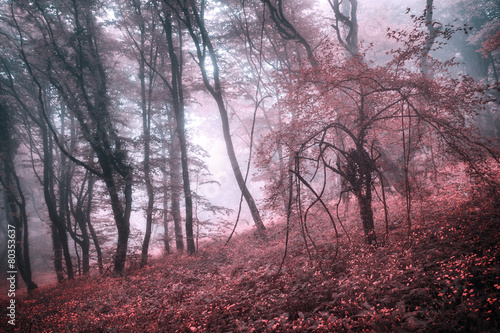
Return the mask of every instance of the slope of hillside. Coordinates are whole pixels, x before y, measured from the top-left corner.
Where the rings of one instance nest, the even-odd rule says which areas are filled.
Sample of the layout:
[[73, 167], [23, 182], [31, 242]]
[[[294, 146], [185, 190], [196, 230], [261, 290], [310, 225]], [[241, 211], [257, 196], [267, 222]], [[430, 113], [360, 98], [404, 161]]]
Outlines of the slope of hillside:
[[[279, 268], [284, 250], [284, 226], [280, 224], [270, 227], [264, 240], [250, 232], [237, 237], [227, 246], [217, 242], [207, 245], [195, 256], [171, 255], [144, 269], [129, 271], [125, 277], [94, 276], [35, 291], [32, 295], [17, 299], [16, 332], [318, 332], [349, 332], [353, 331], [398, 332], [498, 332], [500, 323], [500, 248], [499, 243], [500, 217], [498, 205], [484, 198], [480, 203], [467, 203], [450, 210], [440, 218], [416, 224], [409, 242], [405, 226], [394, 227], [389, 242], [377, 248], [367, 248], [355, 232], [355, 226], [347, 224], [351, 242], [344, 236], [340, 237], [338, 253], [335, 238], [323, 237], [327, 232], [311, 231], [317, 249], [310, 247], [310, 258], [298, 231], [291, 230], [288, 254], [279, 275]], [[6, 322], [6, 301], [2, 299], [0, 327], [11, 327]]]

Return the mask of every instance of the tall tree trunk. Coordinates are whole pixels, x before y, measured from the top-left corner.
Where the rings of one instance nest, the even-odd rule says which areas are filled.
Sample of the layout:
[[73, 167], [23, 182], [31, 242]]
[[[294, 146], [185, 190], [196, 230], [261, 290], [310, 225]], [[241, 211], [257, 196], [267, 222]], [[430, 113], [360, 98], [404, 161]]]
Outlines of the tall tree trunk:
[[[148, 256], [148, 251], [151, 237], [153, 218], [154, 192], [151, 177], [150, 159], [151, 125], [151, 106], [146, 96], [146, 85], [145, 68], [146, 66], [144, 58], [141, 57], [139, 64], [139, 77], [141, 84], [141, 105], [143, 126], [144, 142], [144, 151], [143, 170], [148, 200], [146, 211], [146, 227], [145, 234], [142, 246], [141, 261], [141, 267], [143, 267], [147, 264]], [[141, 35], [141, 52], [144, 52], [145, 46], [145, 29], [143, 24], [140, 25]], [[152, 80], [150, 72], [149, 79], [150, 83], [149, 88], [149, 101], [151, 101], [151, 82]]]
[[213, 95], [213, 97], [217, 103], [222, 123], [223, 133], [227, 152], [233, 172], [235, 176], [238, 185], [246, 201], [252, 216], [255, 225], [259, 231], [264, 231], [265, 227], [260, 216], [260, 214], [256, 204], [247, 186], [241, 171], [234, 148], [230, 131], [228, 114], [220, 90]]
[[[117, 135], [110, 110], [110, 100], [107, 87], [108, 73], [103, 62], [103, 55], [100, 49], [105, 42], [99, 26], [96, 23], [96, 18], [93, 3], [86, 1], [72, 1], [67, 3], [59, 2], [55, 4], [59, 11], [55, 12], [37, 2], [28, 4], [14, 1], [12, 14], [19, 9], [39, 19], [42, 24], [36, 25], [39, 35], [43, 36], [49, 57], [42, 67], [47, 69], [43, 74], [57, 91], [70, 110], [72, 115], [78, 122], [82, 135], [96, 154], [101, 171], [68, 153], [51, 124], [50, 117], [46, 112], [46, 105], [43, 100], [43, 85], [33, 68], [34, 58], [38, 59], [35, 54], [26, 54], [22, 40], [31, 40], [31, 36], [26, 35], [18, 23], [21, 18], [10, 20], [21, 41], [18, 47], [19, 54], [26, 68], [37, 87], [41, 120], [51, 131], [62, 152], [78, 165], [84, 167], [104, 181], [109, 195], [113, 214], [118, 233], [117, 248], [114, 260], [114, 272], [120, 274], [124, 271], [130, 228], [130, 216], [132, 205], [132, 167], [128, 165], [126, 152], [122, 147], [123, 140]], [[57, 211], [54, 207], [48, 207], [51, 220], [58, 228], [64, 225], [58, 220]], [[51, 184], [44, 184], [44, 197], [53, 202]], [[44, 173], [44, 178], [51, 176]], [[58, 235], [64, 237], [65, 232]], [[64, 16], [64, 20], [59, 19]]]
[[76, 243], [81, 247], [82, 253], [82, 270], [84, 275], [88, 273], [90, 269], [90, 239], [87, 227], [87, 221], [86, 214], [84, 211], [84, 202], [82, 198], [78, 198], [77, 204], [75, 208], [74, 217], [76, 224], [80, 230], [81, 234], [81, 239], [75, 238]]
[[52, 238], [54, 253], [54, 265], [59, 282], [63, 281], [63, 266], [62, 261], [64, 257], [66, 265], [68, 279], [73, 279], [73, 267], [68, 244], [68, 240], [66, 232], [65, 221], [62, 219], [60, 213], [63, 211], [58, 212], [54, 190], [53, 157], [53, 142], [48, 132], [47, 125], [43, 120], [45, 116], [43, 109], [44, 106], [40, 105], [39, 108], [40, 127], [43, 145], [43, 187], [44, 197], [51, 223]]
[[[168, 213], [169, 198], [168, 183], [168, 173], [163, 169], [163, 179], [162, 183], [163, 197], [163, 220], [164, 234], [163, 238], [164, 248], [164, 254], [171, 254], [170, 243], [170, 239], [168, 223], [169, 222]], [[166, 144], [163, 140], [162, 147], [162, 153], [164, 157], [166, 152], [165, 147]]]
[[[68, 210], [68, 215], [72, 214], [75, 221], [75, 232], [70, 233], [76, 243], [80, 246], [82, 253], [82, 271], [84, 275], [88, 274], [90, 271], [90, 238], [87, 225], [87, 214], [89, 219], [90, 217], [92, 207], [91, 196], [93, 189], [93, 175], [87, 170], [82, 180], [81, 179], [82, 184], [76, 196], [76, 206], [73, 210], [73, 198], [71, 188], [71, 179], [74, 174], [73, 168], [68, 168], [68, 177], [67, 182], [69, 207]], [[77, 139], [74, 119], [71, 119], [71, 126], [70, 130], [71, 140], [71, 151], [75, 151]], [[76, 235], [76, 227], [80, 228], [81, 235]], [[68, 230], [71, 230], [70, 220], [68, 217]], [[90, 160], [94, 159], [91, 152]], [[61, 104], [61, 108], [65, 108], [62, 103]], [[87, 204], [84, 200], [88, 199]]]
[[[9, 267], [9, 271], [15, 271], [19, 272], [29, 291], [36, 289], [37, 285], [33, 282], [32, 277], [31, 266], [29, 254], [29, 239], [25, 199], [21, 192], [19, 192], [20, 187], [15, 185], [13, 182], [18, 183], [18, 176], [0, 169], [0, 182], [6, 193], [5, 200], [7, 204], [6, 206], [7, 220], [8, 225], [13, 227], [15, 231], [15, 268]], [[13, 230], [9, 226], [7, 230]], [[16, 289], [17, 287], [17, 278], [16, 280]]]
[[183, 185], [185, 200], [185, 214], [186, 212], [185, 220], [186, 239], [187, 249], [188, 253], [194, 254], [196, 250], [194, 241], [193, 226], [193, 208], [192, 195], [190, 186], [189, 171], [188, 159], [187, 154], [187, 144], [185, 136], [184, 121], [184, 116], [178, 115], [181, 121], [177, 121], [177, 132], [179, 136], [179, 140], [181, 153], [181, 159], [182, 173]]
[[93, 190], [95, 181], [95, 177], [90, 174], [89, 177], [88, 190], [88, 194], [86, 212], [86, 223], [89, 229], [96, 252], [99, 272], [102, 274], [104, 269], [103, 264], [102, 255], [102, 251], [99, 242], [97, 234], [91, 222], [92, 201], [93, 199]]
[[[71, 220], [69, 206], [69, 201], [71, 194], [71, 187], [70, 189], [72, 175], [71, 172], [72, 167], [68, 162], [67, 157], [60, 152], [56, 155], [59, 157], [59, 169], [57, 182], [58, 188], [59, 203], [58, 210], [59, 220], [62, 225], [57, 227], [60, 229], [59, 234], [60, 235], [63, 247], [63, 252], [67, 267], [68, 279], [74, 279], [74, 271], [68, 242], [67, 231], [68, 231], [74, 240], [77, 241], [77, 237], [71, 234]], [[65, 123], [64, 121], [66, 108], [62, 102], [61, 104], [61, 113], [60, 117], [61, 129], [61, 135], [65, 137]], [[50, 151], [53, 151], [52, 147], [53, 145], [50, 135], [47, 130], [47, 134], [49, 137], [50, 147]]]
[[132, 192], [132, 176], [129, 172], [125, 179], [124, 200], [126, 202], [125, 207], [120, 199], [120, 198], [117, 188], [116, 181], [113, 176], [113, 171], [111, 167], [111, 162], [105, 154], [102, 151], [98, 153], [98, 157], [102, 170], [103, 179], [106, 185], [111, 201], [111, 206], [113, 213], [118, 234], [116, 251], [114, 258], [114, 272], [117, 274], [123, 274], [125, 267], [128, 246], [128, 242], [130, 231], [130, 205], [132, 200], [131, 196]]
[[[204, 2], [200, 3], [202, 7], [199, 11], [194, 1], [192, 1], [190, 8], [183, 6], [182, 9], [184, 17], [183, 21], [187, 28], [196, 47], [198, 62], [205, 87], [216, 101], [221, 119], [223, 134], [230, 163], [238, 185], [246, 201], [257, 229], [261, 232], [265, 230], [258, 208], [248, 188], [241, 171], [234, 148], [230, 131], [229, 119], [227, 110], [222, 95], [222, 89], [220, 81], [218, 64], [215, 52], [209, 35], [205, 27], [204, 20]], [[206, 67], [207, 50], [212, 67], [212, 72], [213, 86], [210, 81]], [[194, 30], [199, 29], [198, 33]]]
[[[162, 168], [162, 177], [163, 205], [163, 210], [162, 214], [163, 219], [164, 235], [163, 239], [164, 247], [164, 254], [171, 254], [169, 229], [168, 225], [169, 221], [169, 193], [173, 194], [172, 186], [170, 186], [170, 192], [169, 189], [169, 185], [172, 185], [173, 178], [174, 177], [168, 177], [172, 174], [173, 166], [173, 160], [171, 156], [173, 141], [172, 142], [173, 135], [170, 136], [170, 141], [167, 141], [165, 133], [167, 129], [164, 127], [160, 127], [161, 142], [162, 146], [161, 151], [164, 164], [167, 164], [168, 159], [169, 170], [166, 168]], [[181, 248], [183, 248], [182, 238], [182, 234], [181, 232], [180, 239], [182, 245]], [[167, 150], [171, 157], [167, 159]], [[168, 119], [165, 123], [169, 124]], [[171, 129], [168, 130], [172, 133]], [[180, 220], [179, 225], [180, 227]]]
[[[193, 255], [196, 251], [193, 231], [193, 206], [189, 175], [189, 169], [186, 134], [185, 129], [185, 116], [182, 74], [183, 76], [182, 68], [183, 64], [182, 51], [182, 33], [179, 28], [177, 34], [179, 41], [179, 45], [174, 45], [173, 38], [173, 29], [171, 16], [168, 11], [163, 21], [163, 25], [165, 29], [171, 66], [171, 83], [170, 87], [172, 98], [172, 106], [174, 111], [176, 126], [176, 130], [179, 141], [181, 156], [181, 163], [183, 186], [185, 201], [185, 221], [187, 252]], [[177, 46], [179, 50], [179, 56], [176, 52]]]
[[180, 159], [181, 161], [180, 146], [178, 136], [175, 130], [175, 126], [171, 126], [170, 137], [169, 155], [170, 177], [171, 208], [171, 213], [174, 223], [174, 227], [176, 246], [177, 251], [184, 251], [184, 242], [180, 204], [180, 192], [182, 188], [181, 181], [181, 166]]
[[7, 229], [10, 230], [9, 225], [14, 226], [15, 234], [16, 268], [26, 284], [29, 292], [36, 289], [37, 285], [33, 282], [32, 277], [31, 264], [29, 250], [29, 234], [28, 217], [26, 211], [26, 200], [18, 177], [15, 170], [14, 157], [15, 146], [12, 135], [12, 120], [7, 106], [2, 103], [0, 106], [0, 128], [3, 128], [0, 132], [0, 185], [3, 187], [7, 220]]

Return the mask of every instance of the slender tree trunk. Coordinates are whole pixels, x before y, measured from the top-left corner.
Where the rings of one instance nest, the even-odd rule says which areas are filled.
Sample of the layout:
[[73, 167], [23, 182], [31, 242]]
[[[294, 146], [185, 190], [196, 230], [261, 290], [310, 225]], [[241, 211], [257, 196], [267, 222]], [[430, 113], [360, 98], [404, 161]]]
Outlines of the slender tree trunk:
[[[168, 173], [163, 169], [163, 189], [162, 187], [163, 193], [163, 219], [164, 235], [163, 239], [164, 247], [164, 254], [171, 254], [170, 243], [169, 241], [170, 239], [168, 223], [169, 222], [168, 215], [168, 206], [169, 202], [168, 197], [169, 197], [168, 184]], [[165, 148], [166, 142], [162, 142], [162, 153], [164, 157], [166, 152]]]
[[22, 261], [20, 261], [23, 273], [21, 273], [23, 279], [27, 286], [29, 292], [39, 287], [33, 282], [32, 277], [29, 243], [29, 236], [28, 217], [26, 211], [26, 201], [23, 193], [21, 188], [19, 179], [15, 173], [14, 177], [16, 184], [17, 190], [21, 198], [21, 202], [19, 206], [21, 216], [22, 224], [21, 230], [23, 235], [22, 236]]
[[89, 175], [88, 191], [88, 195], [86, 211], [86, 223], [89, 229], [96, 252], [99, 271], [102, 275], [104, 268], [103, 269], [102, 251], [99, 242], [97, 234], [91, 222], [92, 201], [93, 199], [93, 191], [95, 180], [94, 175]]
[[[11, 172], [15, 170], [6, 165], [0, 166], [0, 182], [5, 191], [6, 210], [8, 225], [14, 226], [15, 234], [15, 250], [16, 262], [15, 260], [16, 269], [8, 269], [18, 271], [26, 284], [29, 291], [36, 290], [37, 286], [32, 280], [31, 263], [29, 253], [29, 239], [27, 218], [26, 211], [26, 202], [21, 190], [17, 174]], [[13, 167], [13, 163], [6, 162]], [[17, 278], [16, 280], [16, 289], [17, 287]]]
[[[153, 219], [154, 193], [151, 177], [150, 159], [151, 125], [151, 109], [146, 97], [146, 84], [145, 69], [146, 65], [144, 60], [142, 57], [139, 62], [139, 78], [141, 82], [141, 104], [143, 125], [144, 143], [144, 153], [143, 170], [148, 200], [146, 211], [146, 230], [142, 246], [141, 261], [141, 267], [143, 267], [147, 264], [148, 258], [148, 253], [151, 236]], [[141, 24], [141, 52], [143, 52], [145, 48], [145, 43], [144, 26]], [[151, 81], [151, 74], [148, 79]], [[151, 90], [151, 84], [150, 86], [150, 92]]]
[[[90, 269], [90, 238], [87, 225], [87, 214], [90, 215], [92, 207], [90, 198], [92, 191], [93, 181], [93, 177], [89, 171], [87, 170], [82, 180], [82, 185], [79, 192], [76, 196], [76, 206], [73, 210], [73, 198], [71, 188], [71, 179], [74, 174], [73, 168], [68, 167], [67, 178], [66, 182], [67, 186], [68, 197], [67, 201], [69, 202], [68, 213], [68, 230], [71, 230], [71, 225], [69, 217], [72, 214], [75, 221], [74, 231], [71, 235], [76, 243], [80, 246], [82, 253], [81, 263], [82, 269], [82, 273], [85, 275], [89, 273]], [[71, 140], [71, 151], [75, 151], [77, 139], [74, 119], [71, 119], [71, 126], [70, 130]], [[76, 230], [77, 226], [80, 230], [81, 234], [81, 239], [77, 235]], [[86, 206], [85, 198], [90, 199]], [[61, 103], [61, 109], [65, 108], [63, 103]], [[91, 154], [90, 159], [93, 160], [93, 154]], [[61, 127], [63, 127], [63, 123], [62, 121]], [[77, 256], [79, 252], [76, 250]]]
[[111, 206], [113, 213], [118, 234], [116, 251], [114, 258], [114, 272], [117, 274], [121, 274], [124, 272], [126, 260], [130, 230], [130, 222], [129, 218], [130, 211], [130, 207], [126, 207], [131, 203], [131, 191], [132, 181], [131, 174], [128, 174], [125, 180], [124, 201], [128, 202], [124, 208], [118, 192], [110, 162], [106, 156], [102, 156], [102, 151], [101, 156], [97, 155], [103, 170], [102, 174], [111, 200]]
[[[116, 136], [111, 121], [110, 113], [108, 109], [108, 100], [106, 84], [107, 76], [100, 59], [95, 59], [98, 70], [100, 88], [97, 92], [95, 99], [95, 104], [93, 108], [89, 110], [93, 118], [97, 124], [96, 134], [99, 139], [99, 145], [94, 147], [98, 161], [102, 171], [100, 175], [106, 186], [110, 200], [118, 236], [116, 250], [114, 258], [114, 274], [123, 275], [125, 268], [130, 230], [130, 217], [132, 206], [132, 188], [133, 180], [132, 167], [126, 164], [127, 157], [126, 151], [121, 149], [121, 140]], [[120, 189], [124, 192], [122, 194], [118, 193]], [[96, 142], [93, 138], [89, 142]]]
[[194, 254], [196, 250], [194, 241], [193, 228], [193, 208], [192, 195], [190, 186], [189, 173], [189, 169], [187, 153], [187, 144], [185, 136], [184, 123], [184, 118], [182, 114], [181, 121], [177, 121], [177, 132], [179, 136], [179, 140], [181, 153], [181, 160], [182, 172], [183, 186], [185, 199], [186, 223], [185, 221], [187, 250], [189, 254]]
[[[168, 227], [169, 219], [169, 194], [173, 192], [171, 187], [169, 192], [169, 185], [172, 179], [169, 176], [169, 171], [172, 173], [172, 160], [168, 158], [170, 170], [166, 168], [162, 168], [162, 177], [163, 205], [163, 211], [162, 215], [163, 219], [164, 235], [163, 239], [164, 247], [164, 254], [170, 254], [171, 252], [170, 244], [169, 225]], [[166, 166], [167, 162], [167, 151], [171, 151], [172, 143], [172, 139], [167, 143], [165, 132], [165, 127], [160, 127], [160, 131], [162, 146], [161, 150], [163, 162]], [[182, 234], [180, 239], [182, 242]], [[169, 123], [168, 121], [165, 123]]]
[[[107, 87], [108, 72], [105, 67], [100, 49], [104, 41], [95, 17], [92, 5], [85, 1], [72, 1], [69, 6], [61, 6], [62, 12], [55, 12], [37, 3], [36, 6], [23, 6], [15, 1], [16, 9], [29, 11], [32, 17], [38, 17], [43, 23], [36, 26], [37, 32], [45, 38], [47, 50], [53, 59], [42, 66], [48, 68], [43, 74], [57, 91], [79, 124], [82, 135], [96, 154], [101, 171], [95, 168], [67, 152], [51, 125], [50, 115], [45, 113], [47, 104], [43, 100], [43, 86], [35, 73], [24, 49], [23, 42], [19, 46], [20, 56], [26, 68], [37, 87], [40, 111], [40, 120], [44, 123], [41, 127], [45, 132], [43, 138], [47, 137], [46, 125], [49, 127], [62, 152], [74, 162], [99, 176], [105, 183], [110, 199], [113, 214], [118, 233], [117, 248], [114, 263], [114, 272], [120, 274], [124, 272], [130, 226], [130, 216], [132, 205], [132, 167], [128, 165], [126, 151], [122, 149], [122, 139], [117, 136], [110, 110], [110, 98]], [[44, 197], [50, 201], [49, 216], [57, 229], [64, 225], [58, 218], [56, 209], [51, 206], [56, 204], [52, 197], [54, 187], [44, 181]], [[30, 40], [14, 19], [13, 24], [22, 40]], [[58, 232], [62, 240], [66, 232]], [[51, 176], [44, 171], [44, 178]], [[63, 243], [65, 253], [67, 246]], [[49, 164], [45, 163], [45, 170]], [[69, 54], [66, 50], [72, 50]], [[63, 14], [64, 20], [60, 19]]]
[[[82, 253], [82, 261], [81, 259], [82, 266], [82, 270], [84, 275], [88, 273], [90, 269], [90, 239], [89, 234], [87, 228], [86, 218], [85, 213], [83, 209], [84, 202], [80, 199], [75, 209], [74, 218], [76, 224], [80, 230], [81, 234], [81, 240], [75, 237], [76, 243], [81, 247]], [[75, 227], [75, 235], [76, 233], [76, 225]]]
[[29, 246], [28, 217], [26, 211], [26, 201], [19, 178], [16, 173], [13, 155], [15, 151], [12, 134], [12, 122], [9, 110], [4, 104], [0, 104], [0, 128], [3, 128], [0, 132], [0, 184], [3, 188], [6, 212], [7, 230], [10, 224], [14, 227], [15, 235], [16, 267], [27, 286], [29, 292], [36, 289], [37, 285], [33, 282], [32, 277], [31, 265], [29, 251]]
[[170, 175], [171, 206], [171, 213], [174, 223], [174, 227], [176, 246], [177, 251], [184, 251], [184, 240], [182, 226], [182, 221], [180, 205], [180, 192], [182, 187], [181, 182], [181, 164], [180, 162], [181, 158], [179, 142], [177, 133], [175, 130], [174, 126], [171, 126], [170, 137], [169, 157]]
[[171, 15], [167, 12], [163, 23], [166, 35], [171, 66], [171, 83], [170, 88], [172, 96], [172, 102], [176, 123], [176, 131], [178, 136], [181, 156], [181, 164], [183, 185], [185, 201], [185, 221], [187, 252], [193, 255], [196, 251], [193, 231], [193, 206], [189, 175], [189, 169], [186, 134], [185, 129], [185, 115], [182, 76], [182, 68], [183, 64], [182, 51], [182, 33], [180, 29], [177, 33], [179, 40], [178, 51], [180, 55], [177, 55], [175, 46], [173, 40], [173, 33]]
[[[58, 184], [59, 208], [58, 214], [61, 225], [58, 225], [59, 233], [63, 247], [63, 252], [67, 268], [68, 279], [74, 279], [74, 272], [73, 265], [69, 248], [68, 237], [66, 230], [70, 231], [72, 230], [69, 206], [69, 201], [71, 193], [70, 185], [71, 183], [71, 166], [68, 162], [67, 158], [64, 154], [60, 153], [56, 155], [59, 157], [59, 168], [57, 186]], [[61, 103], [61, 135], [65, 137], [65, 124], [64, 120], [65, 116], [65, 108], [63, 103]], [[52, 148], [53, 144], [49, 133], [48, 133], [50, 145], [50, 152], [54, 151]], [[74, 239], [77, 243], [77, 236], [71, 235]]]
[[[73, 267], [69, 250], [68, 242], [65, 225], [65, 221], [61, 219], [60, 213], [57, 210], [56, 199], [54, 191], [53, 158], [53, 143], [49, 135], [47, 127], [44, 121], [40, 121], [40, 127], [43, 144], [43, 189], [45, 202], [47, 207], [51, 224], [52, 237], [54, 253], [54, 265], [59, 282], [62, 282], [64, 274], [62, 260], [65, 259], [68, 277], [68, 279], [73, 279]], [[44, 119], [43, 111], [40, 106], [40, 119]]]
[[222, 123], [224, 139], [225, 140], [227, 153], [231, 164], [232, 169], [239, 187], [246, 201], [253, 218], [254, 223], [259, 231], [265, 230], [265, 227], [261, 219], [259, 211], [253, 197], [248, 189], [240, 168], [234, 148], [230, 131], [228, 114], [223, 101], [222, 94], [219, 93], [213, 96], [217, 103]]
[[[241, 171], [235, 152], [230, 131], [228, 113], [222, 95], [222, 88], [220, 82], [218, 62], [216, 56], [210, 37], [205, 27], [204, 20], [204, 2], [200, 3], [202, 7], [199, 11], [194, 1], [190, 5], [191, 10], [187, 7], [182, 7], [184, 17], [183, 21], [187, 28], [196, 47], [197, 51], [198, 64], [200, 68], [205, 87], [216, 101], [221, 119], [223, 134], [226, 146], [227, 153], [238, 185], [246, 201], [257, 229], [261, 232], [265, 230], [259, 211], [253, 197], [249, 191]], [[208, 54], [213, 70], [211, 77], [213, 80], [213, 85], [210, 81], [206, 67], [206, 60]], [[195, 30], [199, 28], [199, 35]]]

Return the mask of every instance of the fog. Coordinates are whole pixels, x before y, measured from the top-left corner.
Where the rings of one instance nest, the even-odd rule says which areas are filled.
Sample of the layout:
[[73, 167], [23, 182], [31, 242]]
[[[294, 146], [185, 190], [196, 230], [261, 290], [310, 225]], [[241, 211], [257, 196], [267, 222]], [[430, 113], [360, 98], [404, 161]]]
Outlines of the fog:
[[[186, 42], [185, 66], [186, 80], [185, 126], [188, 143], [188, 156], [205, 163], [206, 169], [198, 165], [191, 167], [191, 190], [215, 207], [231, 209], [215, 212], [203, 207], [198, 196], [194, 201], [195, 220], [206, 222], [216, 221], [215, 226], [195, 225], [195, 237], [201, 241], [216, 239], [221, 241], [227, 238], [237, 220], [238, 211], [241, 207], [237, 233], [255, 229], [251, 213], [241, 195], [226, 149], [218, 106], [202, 84], [194, 48], [191, 42]], [[264, 207], [266, 196], [264, 189], [270, 182], [256, 165], [258, 151], [269, 133], [282, 124], [269, 125], [268, 113], [279, 108], [280, 98], [285, 96], [276, 87], [278, 61], [265, 59], [258, 72], [245, 71], [241, 64], [254, 66], [256, 61], [272, 55], [243, 54], [237, 41], [227, 45], [217, 39], [215, 43], [221, 62], [222, 89], [229, 114], [230, 129], [239, 165], [244, 176], [248, 173], [247, 186], [260, 208]], [[107, 52], [110, 77], [114, 76], [109, 95], [117, 97], [113, 104], [116, 119], [114, 124], [123, 140], [134, 168], [133, 205], [130, 220], [129, 258], [138, 258], [146, 226], [145, 208], [148, 198], [141, 172], [141, 164], [144, 159], [142, 125], [140, 116], [138, 59], [132, 46], [115, 47]], [[497, 83], [498, 51], [493, 52], [486, 58], [479, 51], [486, 37], [499, 32], [498, 4], [493, 2], [465, 1], [443, 1], [435, 3], [434, 19], [442, 29], [452, 24], [459, 28], [451, 38], [431, 52], [432, 57], [444, 61], [452, 57], [459, 63], [448, 70], [456, 77], [465, 73], [486, 85]], [[31, 127], [24, 127], [30, 117], [20, 116], [18, 135], [20, 144], [16, 158], [17, 170], [28, 202], [29, 238], [32, 268], [39, 284], [54, 280], [50, 220], [39, 179], [41, 172], [39, 149], [41, 138], [31, 142], [22, 136], [31, 131]], [[388, 30], [412, 30], [413, 24], [412, 17], [422, 15], [426, 1], [413, 1], [403, 4], [399, 1], [360, 1], [358, 5], [358, 40], [368, 62], [381, 66], [393, 56], [388, 52], [397, 46], [397, 42], [387, 38]], [[290, 6], [288, 14], [297, 12], [297, 19], [292, 21], [311, 42], [314, 50], [319, 50], [329, 40], [336, 41], [336, 35], [331, 25], [336, 20], [328, 2], [324, 0], [318, 2], [304, 1]], [[111, 265], [117, 238], [111, 207], [105, 194], [105, 183], [99, 180], [96, 184], [96, 205], [91, 214], [103, 246], [106, 269]], [[163, 233], [160, 190], [156, 189], [156, 196], [152, 239], [149, 254], [159, 258], [163, 253]], [[494, 101], [479, 115], [478, 124], [483, 134], [497, 139], [500, 132], [498, 106]], [[167, 89], [157, 76], [151, 86], [159, 89], [150, 96], [156, 122], [164, 119], [157, 115], [166, 112], [161, 100]], [[124, 8], [124, 14], [108, 15], [109, 26], [102, 28], [110, 35], [116, 35], [115, 43], [129, 42], [125, 28], [113, 26], [121, 15], [129, 15]], [[207, 15], [209, 29], [221, 22], [237, 16], [227, 8], [217, 8], [217, 15]], [[265, 225], [281, 219], [284, 213], [261, 210]], [[2, 244], [8, 239], [4, 231], [7, 223], [6, 209], [0, 212]], [[153, 176], [155, 182], [160, 185], [162, 169], [168, 168], [165, 164], [154, 167]], [[54, 106], [53, 120], [57, 131], [62, 131], [57, 118], [62, 112]], [[298, 42], [293, 45], [297, 50], [290, 59], [306, 57]], [[3, 246], [0, 255], [2, 272], [6, 272], [6, 250]], [[175, 240], [173, 224], [170, 220], [168, 236], [173, 249]], [[335, 178], [329, 191], [339, 193], [339, 179]], [[226, 35], [222, 24], [213, 35], [222, 38]], [[92, 269], [96, 271], [96, 255], [93, 246], [91, 252]], [[78, 247], [70, 240], [71, 255], [76, 258]], [[54, 157], [59, 158], [63, 156], [52, 141]], [[61, 102], [54, 88], [51, 103]], [[87, 145], [82, 143], [80, 157], [85, 157]], [[250, 142], [250, 132], [255, 121], [253, 142]], [[213, 75], [214, 68], [208, 63], [208, 76]], [[156, 141], [153, 147], [158, 154], [161, 148]], [[75, 178], [72, 186], [78, 189], [79, 179]], [[159, 132], [153, 127], [153, 135], [158, 140]], [[8, 57], [10, 51], [5, 48], [2, 57]], [[166, 54], [165, 45], [161, 45], [159, 52]], [[2, 206], [6, 199], [0, 191]], [[298, 64], [289, 59], [291, 68]], [[14, 97], [9, 97], [9, 102], [17, 103]], [[67, 115], [66, 124], [74, 122]], [[38, 50], [34, 47], [32, 58]], [[184, 37], [187, 41], [189, 36], [186, 32]], [[31, 143], [33, 152], [27, 148]], [[17, 59], [13, 52], [10, 57]], [[185, 216], [183, 204], [181, 210]]]

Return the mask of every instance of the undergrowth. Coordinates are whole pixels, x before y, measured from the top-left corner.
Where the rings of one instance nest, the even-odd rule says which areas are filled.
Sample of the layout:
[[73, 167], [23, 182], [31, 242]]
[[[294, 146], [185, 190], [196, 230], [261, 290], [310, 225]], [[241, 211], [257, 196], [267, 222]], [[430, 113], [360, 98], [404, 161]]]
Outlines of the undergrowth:
[[[345, 224], [351, 240], [342, 234], [338, 243], [325, 222], [321, 231], [318, 223], [311, 231], [316, 247], [306, 251], [300, 231], [291, 228], [288, 255], [279, 269], [284, 251], [284, 225], [279, 223], [268, 228], [265, 238], [257, 237], [251, 232], [237, 236], [226, 246], [222, 243], [208, 244], [194, 256], [175, 254], [158, 260], [146, 268], [129, 271], [124, 277], [96, 276], [81, 278], [53, 287], [45, 287], [17, 300], [16, 326], [14, 331], [21, 332], [301, 332], [498, 332], [500, 321], [500, 249], [499, 242], [500, 218], [498, 203], [484, 196], [450, 208], [438, 214], [432, 209], [422, 209], [409, 237], [405, 224], [391, 225], [391, 232], [386, 242], [378, 247], [367, 247], [353, 225]], [[6, 310], [7, 301], [2, 299], [0, 327], [8, 328]]]

